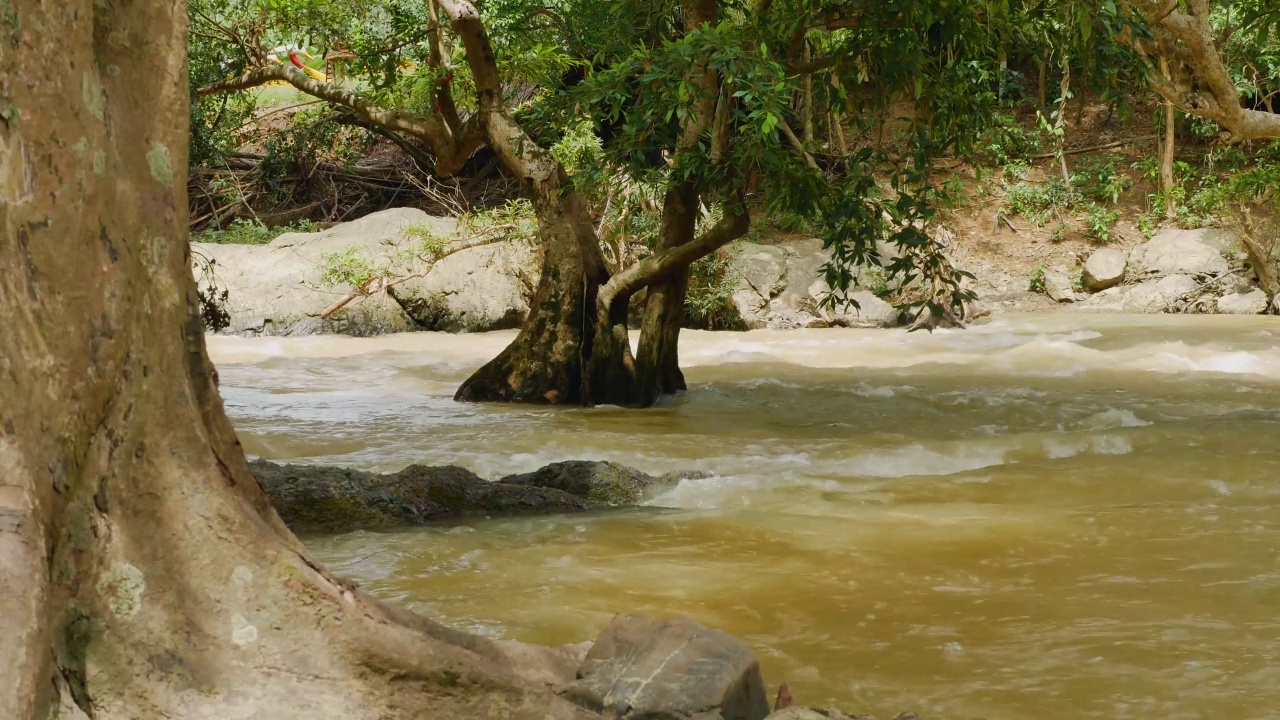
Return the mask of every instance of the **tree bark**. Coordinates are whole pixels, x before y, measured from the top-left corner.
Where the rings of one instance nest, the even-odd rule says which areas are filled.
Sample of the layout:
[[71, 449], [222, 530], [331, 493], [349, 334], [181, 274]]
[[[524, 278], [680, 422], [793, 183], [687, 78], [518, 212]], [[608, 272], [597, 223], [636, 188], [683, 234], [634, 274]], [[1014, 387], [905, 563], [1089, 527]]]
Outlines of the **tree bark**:
[[586, 366], [592, 351], [603, 353], [594, 361], [611, 369], [600, 377], [613, 376], [630, 362], [628, 345], [597, 344], [595, 308], [599, 287], [609, 276], [586, 203], [576, 191], [560, 163], [524, 131], [506, 107], [496, 57], [478, 11], [468, 0], [437, 0], [465, 45], [477, 92], [478, 110], [486, 139], [511, 175], [518, 178], [537, 215], [544, 256], [541, 278], [527, 318], [515, 340], [500, 355], [477, 371], [460, 388], [454, 398], [460, 401], [542, 402], [555, 404], [588, 402], [593, 395], [586, 386]]
[[597, 717], [558, 699], [530, 669], [551, 667], [549, 651], [469, 636], [374, 600], [317, 564], [280, 521], [253, 475], [224, 412], [205, 347], [186, 235], [187, 103], [185, 3], [16, 0], [0, 30], [0, 77], [21, 78], [0, 88], [0, 376], [0, 614], [0, 717], [27, 720], [56, 717], [107, 720], [166, 717], [534, 719]]
[[[1165, 108], [1165, 129], [1163, 141], [1161, 147], [1161, 158], [1160, 173], [1161, 189], [1165, 199], [1165, 210], [1166, 218], [1172, 220], [1177, 218], [1177, 203], [1173, 193], [1174, 185], [1175, 131], [1175, 110], [1173, 104], [1167, 99], [1164, 104]], [[1161, 58], [1160, 63], [1163, 78], [1169, 80], [1169, 68], [1167, 60]]]
[[[649, 286], [636, 356], [635, 391], [636, 401], [643, 406], [652, 405], [662, 396], [685, 391], [687, 387], [679, 362], [678, 340], [685, 316], [685, 303], [689, 272], [687, 264], [672, 272], [665, 281]], [[684, 182], [670, 189], [666, 194], [660, 228], [661, 249], [677, 248], [694, 240], [700, 197], [695, 182]]]
[[1152, 36], [1150, 44], [1127, 33], [1124, 37], [1139, 50], [1168, 60], [1178, 71], [1173, 79], [1152, 73], [1150, 80], [1155, 91], [1183, 112], [1212, 120], [1224, 128], [1229, 140], [1234, 142], [1280, 137], [1280, 116], [1266, 111], [1246, 108], [1217, 46], [1211, 19], [1213, 5], [1207, 0], [1186, 0], [1182, 2], [1147, 0], [1138, 4], [1151, 24]]

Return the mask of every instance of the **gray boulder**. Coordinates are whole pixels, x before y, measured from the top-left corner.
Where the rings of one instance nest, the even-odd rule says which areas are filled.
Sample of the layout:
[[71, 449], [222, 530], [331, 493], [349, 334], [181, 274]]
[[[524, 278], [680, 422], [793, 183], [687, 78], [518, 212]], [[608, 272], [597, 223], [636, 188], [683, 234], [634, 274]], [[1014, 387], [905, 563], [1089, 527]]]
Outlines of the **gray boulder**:
[[1269, 305], [1266, 293], [1260, 289], [1255, 289], [1247, 293], [1237, 293], [1225, 295], [1217, 300], [1217, 312], [1224, 314], [1253, 315], [1265, 313]]
[[[430, 216], [414, 208], [384, 210], [316, 233], [287, 233], [266, 245], [193, 243], [195, 255], [212, 261], [218, 287], [228, 290], [226, 308], [232, 320], [227, 332], [260, 335], [303, 335], [321, 333], [368, 335], [424, 329], [479, 331], [515, 327], [528, 311], [527, 299], [538, 269], [529, 248], [511, 242], [466, 249], [428, 267], [415, 257], [424, 232], [459, 240], [456, 220]], [[344, 284], [328, 285], [322, 282], [327, 256], [349, 253], [375, 268], [391, 267], [399, 277], [426, 271], [425, 277], [406, 281], [389, 291], [351, 302], [326, 321], [319, 317], [353, 288]]]
[[753, 652], [729, 634], [709, 629], [688, 619], [661, 620], [639, 615], [617, 615], [595, 642], [578, 671], [578, 678], [561, 692], [563, 696], [576, 704], [621, 720], [764, 720], [770, 713], [758, 662]]
[[1077, 298], [1070, 277], [1063, 271], [1056, 269], [1051, 271], [1047, 271], [1044, 276], [1044, 286], [1046, 294], [1056, 302], [1063, 303], [1074, 302]]
[[1172, 275], [1166, 277], [1127, 287], [1113, 287], [1093, 295], [1078, 305], [1079, 309], [1087, 311], [1144, 314], [1155, 314], [1176, 311], [1179, 300], [1195, 292], [1199, 287], [1195, 279], [1187, 275]]
[[1083, 267], [1082, 279], [1085, 288], [1092, 292], [1098, 292], [1120, 284], [1125, 278], [1127, 263], [1127, 254], [1113, 248], [1104, 248], [1096, 251], [1088, 258]]
[[1129, 262], [1141, 276], [1150, 275], [1160, 277], [1177, 274], [1194, 275], [1218, 275], [1228, 271], [1228, 262], [1224, 254], [1234, 241], [1229, 233], [1213, 229], [1183, 230], [1165, 230], [1148, 241], [1135, 247], [1130, 254]]
[[808, 287], [809, 305], [817, 316], [831, 325], [840, 327], [867, 328], [876, 327], [883, 328], [898, 326], [898, 312], [894, 307], [868, 290], [859, 290], [849, 293], [848, 297], [852, 302], [841, 307], [829, 308], [822, 304], [831, 290], [825, 279], [818, 279]]
[[441, 259], [425, 277], [411, 279], [391, 289], [391, 294], [421, 329], [451, 332], [478, 332], [519, 327], [529, 310], [528, 299], [537, 281], [535, 259], [530, 248], [515, 242], [472, 248]]
[[584, 499], [553, 488], [495, 483], [485, 480], [462, 468], [410, 466], [395, 474], [381, 474], [327, 466], [282, 465], [257, 459], [251, 466], [271, 502], [285, 523], [297, 533], [332, 533], [423, 524], [427, 522], [474, 516], [505, 516], [577, 512], [589, 509], [593, 506]]
[[678, 473], [657, 478], [629, 467], [606, 461], [569, 461], [552, 464], [530, 473], [518, 474], [505, 477], [497, 482], [508, 486], [552, 488], [597, 505], [626, 505], [638, 503], [655, 492], [688, 477], [697, 477], [697, 473]]

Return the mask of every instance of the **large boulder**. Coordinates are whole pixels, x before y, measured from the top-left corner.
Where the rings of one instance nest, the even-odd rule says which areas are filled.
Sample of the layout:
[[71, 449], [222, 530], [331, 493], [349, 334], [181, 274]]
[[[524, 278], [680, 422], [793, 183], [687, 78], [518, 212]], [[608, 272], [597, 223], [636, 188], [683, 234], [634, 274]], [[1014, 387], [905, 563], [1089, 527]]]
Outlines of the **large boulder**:
[[830, 292], [830, 288], [825, 279], [818, 279], [809, 286], [808, 291], [810, 306], [817, 316], [833, 326], [859, 328], [876, 328], [895, 327], [898, 323], [898, 312], [894, 307], [868, 290], [858, 290], [847, 294], [849, 302], [832, 308], [823, 305]]
[[1120, 284], [1126, 276], [1127, 258], [1125, 252], [1112, 248], [1103, 248], [1094, 252], [1085, 262], [1082, 273], [1082, 281], [1086, 289], [1092, 292], [1098, 292]]
[[1224, 314], [1255, 315], [1265, 313], [1269, 305], [1266, 293], [1259, 288], [1246, 293], [1236, 293], [1225, 295], [1217, 300], [1217, 312]]
[[661, 620], [640, 615], [621, 615], [614, 618], [589, 651], [578, 671], [578, 678], [561, 692], [564, 697], [577, 704], [620, 720], [764, 720], [770, 711], [758, 662], [753, 652], [733, 637], [686, 619]]
[[[412, 207], [385, 210], [315, 233], [286, 233], [266, 245], [193, 243], [199, 278], [201, 258], [211, 261], [218, 287], [228, 290], [226, 306], [231, 321], [227, 331], [240, 334], [285, 335], [332, 333], [367, 335], [422, 329], [480, 331], [513, 327], [527, 314], [527, 295], [537, 271], [532, 252], [523, 245], [508, 243], [465, 249], [429, 267], [416, 257], [425, 233], [458, 240], [457, 221], [430, 216]], [[376, 268], [392, 267], [397, 275], [409, 277], [427, 270], [425, 277], [406, 281], [387, 292], [351, 302], [325, 321], [319, 316], [353, 288], [344, 284], [328, 285], [322, 281], [329, 256], [348, 254]]]
[[1139, 314], [1154, 314], [1178, 311], [1178, 301], [1196, 292], [1199, 286], [1195, 279], [1187, 275], [1172, 275], [1127, 287], [1113, 287], [1097, 293], [1078, 305], [1081, 310], [1101, 312], [1113, 312]]
[[[860, 312], [850, 308], [832, 313], [822, 311], [817, 301], [827, 290], [822, 270], [831, 257], [819, 239], [803, 239], [776, 245], [767, 245], [745, 242], [732, 246], [734, 272], [739, 281], [732, 298], [747, 328], [789, 329], [803, 327], [845, 326], [860, 327], [891, 327], [897, 324], [897, 313], [869, 290], [875, 284], [884, 285], [884, 272], [879, 268], [861, 268], [853, 279], [857, 298], [866, 298], [866, 304]], [[877, 256], [882, 263], [893, 258], [887, 250]]]
[[499, 483], [512, 486], [553, 488], [598, 505], [625, 505], [638, 503], [656, 491], [670, 486], [687, 475], [680, 475], [658, 478], [614, 462], [602, 461], [567, 461], [549, 465], [533, 472], [508, 476], [501, 479]]
[[575, 512], [591, 509], [592, 505], [584, 499], [553, 488], [495, 483], [485, 480], [462, 468], [410, 466], [395, 474], [380, 474], [329, 466], [281, 465], [257, 459], [251, 465], [272, 504], [286, 524], [297, 533], [332, 533], [420, 524], [432, 521], [478, 516], [505, 516]]
[[1135, 247], [1129, 255], [1129, 263], [1140, 276], [1153, 276], [1160, 277], [1177, 274], [1194, 275], [1219, 275], [1228, 271], [1228, 261], [1224, 254], [1234, 245], [1234, 235], [1215, 229], [1180, 230], [1165, 230], [1148, 241]]
[[478, 332], [519, 327], [529, 310], [528, 298], [537, 282], [535, 258], [530, 247], [517, 243], [503, 243], [473, 248], [441, 259], [424, 277], [411, 279], [391, 289], [391, 293], [421, 329], [451, 332]]

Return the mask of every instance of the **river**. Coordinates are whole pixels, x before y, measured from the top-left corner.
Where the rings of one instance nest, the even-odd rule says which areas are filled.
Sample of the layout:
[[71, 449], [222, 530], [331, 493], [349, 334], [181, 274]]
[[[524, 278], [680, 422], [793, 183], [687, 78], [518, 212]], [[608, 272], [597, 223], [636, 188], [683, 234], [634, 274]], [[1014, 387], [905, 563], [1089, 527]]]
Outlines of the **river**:
[[652, 410], [469, 406], [451, 402], [456, 385], [514, 336], [413, 334], [377, 338], [209, 339], [226, 404], [248, 452], [274, 460], [338, 464], [390, 472], [410, 463], [462, 465], [490, 478], [566, 459], [610, 459], [651, 472], [697, 468], [717, 476], [683, 483], [648, 506], [587, 516], [489, 520], [410, 530], [307, 539], [319, 558], [376, 594], [473, 632], [551, 645], [591, 639], [617, 611], [682, 614], [733, 633], [757, 651], [770, 687], [786, 679], [798, 703], [887, 716], [909, 708], [928, 718], [1012, 720], [1058, 718], [1280, 718], [1280, 319], [1259, 317], [1061, 315], [1006, 316], [970, 330], [907, 334], [894, 331], [814, 330], [736, 334], [687, 332], [681, 340], [690, 393]]

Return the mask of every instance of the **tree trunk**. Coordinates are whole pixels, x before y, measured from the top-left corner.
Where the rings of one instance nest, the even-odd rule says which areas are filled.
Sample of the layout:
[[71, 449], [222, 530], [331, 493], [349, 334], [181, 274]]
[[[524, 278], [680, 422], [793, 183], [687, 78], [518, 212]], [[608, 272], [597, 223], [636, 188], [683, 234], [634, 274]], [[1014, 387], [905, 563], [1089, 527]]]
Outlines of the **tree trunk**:
[[187, 102], [185, 3], [16, 0], [0, 30], [0, 77], [16, 78], [0, 94], [0, 356], [0, 618], [0, 718], [266, 718], [595, 718], [560, 700], [530, 670], [551, 667], [551, 652], [458, 633], [373, 599], [318, 565], [279, 520], [252, 473], [225, 415], [205, 348], [186, 236]]
[[1047, 112], [1047, 71], [1048, 59], [1043, 59], [1039, 62], [1038, 73], [1038, 101], [1040, 112], [1043, 113]]
[[498, 356], [472, 375], [456, 392], [456, 401], [510, 401], [560, 404], [590, 402], [593, 395], [587, 384], [586, 370], [593, 351], [600, 354], [593, 361], [609, 370], [600, 376], [617, 376], [630, 360], [626, 343], [596, 343], [596, 298], [601, 285], [609, 276], [586, 203], [574, 188], [562, 165], [523, 130], [506, 106], [493, 48], [476, 8], [465, 0], [438, 0], [441, 7], [464, 42], [475, 83], [484, 136], [511, 175], [519, 179], [525, 195], [535, 206], [544, 253], [542, 274], [527, 317], [516, 339]]
[[[1173, 193], [1174, 185], [1175, 131], [1175, 113], [1173, 104], [1166, 99], [1165, 104], [1165, 132], [1161, 149], [1160, 180], [1162, 194], [1164, 194], [1166, 218], [1171, 220], [1177, 218], [1177, 203]], [[1169, 68], [1167, 60], [1161, 58], [1160, 63], [1161, 72], [1165, 79], [1169, 80]]]
[[473, 374], [456, 392], [457, 401], [483, 402], [580, 403], [584, 401], [584, 348], [592, 346], [595, 328], [595, 300], [602, 279], [603, 257], [597, 265], [588, 264], [575, 232], [560, 204], [577, 198], [541, 198], [534, 202], [539, 221], [539, 236], [544, 255], [539, 283], [530, 304], [530, 311], [515, 340], [496, 357]]
[[[801, 105], [802, 129], [804, 140], [812, 146], [815, 144], [814, 102], [813, 83], [813, 72], [805, 72], [802, 77], [802, 101]], [[811, 49], [807, 39], [804, 44], [803, 61], [807, 66], [811, 60]]]
[[[679, 362], [678, 342], [685, 315], [685, 301], [689, 272], [687, 265], [671, 273], [661, 282], [648, 286], [645, 312], [635, 360], [635, 392], [640, 405], [652, 405], [661, 396], [684, 391], [687, 387]], [[685, 182], [669, 190], [665, 198], [659, 236], [661, 249], [675, 248], [694, 241], [700, 196], [695, 183]]]
[[1071, 180], [1065, 153], [1065, 129], [1067, 105], [1070, 86], [1070, 67], [1068, 58], [1064, 54], [1063, 63], [1063, 74], [1060, 85], [1060, 94], [1058, 114], [1055, 125], [1056, 129], [1060, 131], [1056, 139], [1056, 151], [1065, 187], [1069, 190], [1071, 186]]

